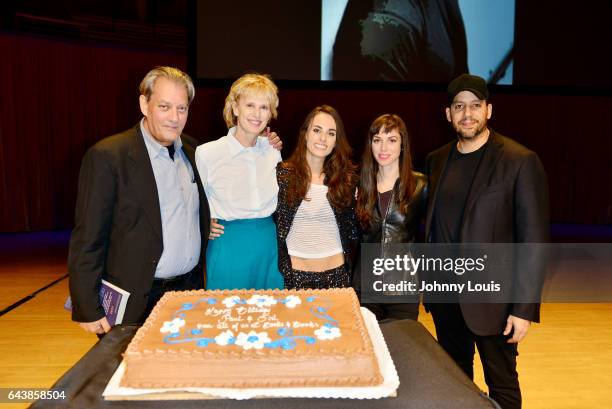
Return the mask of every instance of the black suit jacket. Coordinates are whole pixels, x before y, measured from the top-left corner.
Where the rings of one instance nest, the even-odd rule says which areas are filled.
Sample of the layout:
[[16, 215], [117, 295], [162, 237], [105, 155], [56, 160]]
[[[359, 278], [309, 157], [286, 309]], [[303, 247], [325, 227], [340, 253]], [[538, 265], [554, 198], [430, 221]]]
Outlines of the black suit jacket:
[[[536, 154], [513, 140], [497, 133], [491, 129], [489, 144], [484, 154], [468, 194], [461, 224], [460, 243], [543, 243], [549, 240], [549, 210], [547, 178], [541, 162]], [[502, 303], [482, 304], [462, 303], [461, 308], [468, 327], [477, 335], [494, 335], [502, 332], [509, 314], [539, 323], [539, 303]], [[430, 192], [426, 221], [426, 237], [428, 242], [432, 242], [432, 221], [440, 182], [453, 146], [457, 141], [453, 141], [428, 155], [426, 163], [429, 180]], [[530, 285], [515, 281], [516, 291], [525, 290]]]
[[[163, 250], [161, 216], [157, 188], [151, 163], [139, 124], [133, 128], [102, 140], [88, 150], [82, 162], [79, 179], [74, 229], [70, 241], [68, 267], [70, 278], [70, 290], [73, 306], [72, 319], [79, 322], [91, 322], [102, 318], [105, 314], [99, 300], [98, 291], [102, 278], [130, 292], [123, 323], [137, 323], [142, 322], [155, 271]], [[201, 284], [204, 285], [204, 258], [209, 230], [210, 216], [208, 204], [194, 161], [196, 141], [187, 135], [181, 135], [183, 150], [190, 162], [198, 185], [200, 208], [200, 226], [202, 241], [199, 266], [202, 276]]]

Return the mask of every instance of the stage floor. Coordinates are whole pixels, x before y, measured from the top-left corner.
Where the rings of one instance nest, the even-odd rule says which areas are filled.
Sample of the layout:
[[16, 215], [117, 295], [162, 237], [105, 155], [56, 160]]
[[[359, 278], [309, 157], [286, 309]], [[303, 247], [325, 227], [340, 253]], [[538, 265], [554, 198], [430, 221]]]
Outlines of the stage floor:
[[[34, 233], [0, 234], [0, 311], [21, 300], [23, 302], [0, 317], [0, 359], [3, 364], [0, 368], [0, 388], [49, 387], [98, 341], [96, 337], [85, 333], [70, 319], [70, 314], [62, 308], [68, 293], [68, 279], [63, 277], [66, 272], [66, 260], [69, 231]], [[524, 408], [574, 408], [607, 407], [612, 399], [612, 337], [612, 304], [542, 304], [542, 324], [533, 325], [526, 339], [520, 346], [519, 371], [524, 400]], [[574, 229], [561, 229], [557, 237], [566, 242], [581, 242], [610, 241], [607, 226], [578, 234]], [[431, 316], [422, 310], [419, 319], [431, 333], [435, 335]], [[486, 391], [481, 367], [477, 358], [475, 383]], [[2, 408], [25, 408], [30, 404], [3, 404]], [[595, 237], [592, 232], [603, 232]], [[27, 298], [39, 290], [33, 297]]]

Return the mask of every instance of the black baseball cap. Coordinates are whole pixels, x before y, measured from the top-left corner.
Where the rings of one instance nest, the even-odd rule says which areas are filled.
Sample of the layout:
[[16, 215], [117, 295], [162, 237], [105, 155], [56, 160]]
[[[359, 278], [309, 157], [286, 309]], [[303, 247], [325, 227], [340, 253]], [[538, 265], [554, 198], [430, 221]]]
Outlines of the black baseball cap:
[[489, 99], [489, 94], [486, 82], [482, 77], [468, 74], [461, 74], [449, 83], [447, 90], [449, 101], [450, 104], [457, 94], [463, 91], [469, 91], [475, 94], [479, 99], [484, 100]]

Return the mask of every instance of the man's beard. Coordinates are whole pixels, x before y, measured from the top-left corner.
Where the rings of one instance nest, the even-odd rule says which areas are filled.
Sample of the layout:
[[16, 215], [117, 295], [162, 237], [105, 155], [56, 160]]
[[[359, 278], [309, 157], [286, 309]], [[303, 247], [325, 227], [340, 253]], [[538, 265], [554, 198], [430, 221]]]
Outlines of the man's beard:
[[481, 135], [486, 131], [487, 127], [487, 120], [481, 122], [477, 128], [473, 131], [466, 132], [461, 129], [459, 125], [455, 126], [455, 129], [457, 133], [459, 140], [463, 140], [468, 141], [476, 139], [477, 137]]

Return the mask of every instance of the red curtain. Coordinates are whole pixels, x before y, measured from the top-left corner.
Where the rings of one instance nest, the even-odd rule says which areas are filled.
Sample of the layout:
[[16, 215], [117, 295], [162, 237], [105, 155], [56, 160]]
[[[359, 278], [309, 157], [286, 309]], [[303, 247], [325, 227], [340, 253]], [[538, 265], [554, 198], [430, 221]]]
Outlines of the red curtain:
[[[87, 148], [102, 138], [133, 126], [140, 118], [137, 100], [139, 82], [146, 72], [155, 65], [170, 65], [186, 69], [187, 58], [181, 53], [93, 44], [19, 35], [0, 34], [0, 198], [0, 232], [45, 230], [70, 227], [72, 223], [78, 174], [81, 158]], [[553, 221], [560, 222], [591, 223], [612, 223], [612, 163], [610, 156], [612, 145], [612, 96], [515, 95], [498, 93], [493, 99], [493, 127], [500, 132], [514, 138], [539, 154], [549, 175]], [[280, 93], [279, 119], [272, 124], [285, 142], [284, 157], [290, 154], [299, 127], [308, 111], [317, 105], [325, 103], [335, 106], [341, 113], [357, 159], [359, 158], [369, 123], [380, 113], [393, 112], [403, 117], [411, 131], [413, 152], [417, 166], [422, 166], [426, 154], [454, 137], [444, 115], [445, 94], [438, 92], [347, 90], [302, 90], [282, 89]], [[221, 113], [227, 89], [198, 87], [186, 131], [203, 142], [222, 136], [226, 132]]]

